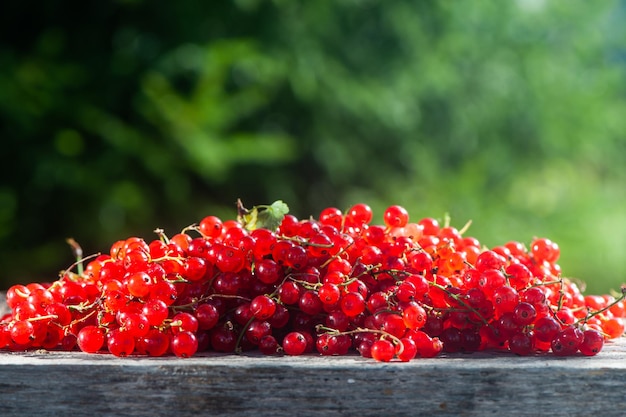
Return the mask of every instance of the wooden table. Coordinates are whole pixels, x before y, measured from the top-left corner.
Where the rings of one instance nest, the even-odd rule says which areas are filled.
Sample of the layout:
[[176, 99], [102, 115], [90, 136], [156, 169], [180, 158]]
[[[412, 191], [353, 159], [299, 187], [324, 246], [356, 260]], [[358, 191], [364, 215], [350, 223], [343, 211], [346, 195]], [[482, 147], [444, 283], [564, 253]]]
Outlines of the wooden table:
[[190, 359], [133, 357], [117, 358], [107, 354], [90, 355], [77, 352], [36, 352], [18, 353], [0, 352], [0, 416], [181, 416], [397, 416], [626, 416], [626, 339], [607, 344], [599, 356], [560, 358], [550, 355], [519, 357], [503, 353], [484, 353], [445, 355], [431, 359], [417, 359], [408, 363], [379, 363], [358, 356], [326, 357], [311, 355], [296, 357], [269, 357], [258, 354], [225, 355], [208, 352]]
[[506, 354], [483, 353], [451, 355], [430, 359], [418, 359], [408, 363], [379, 363], [356, 356], [324, 357], [313, 355], [297, 357], [268, 357], [256, 354], [236, 355], [205, 354], [188, 359], [131, 357], [118, 358], [105, 354], [90, 355], [76, 352], [56, 352], [0, 353], [0, 416], [152, 416], [156, 415], [179, 416], [307, 416], [414, 416], [418, 415], [449, 416], [624, 416], [626, 408], [626, 343], [621, 340], [609, 345], [596, 357], [556, 358], [552, 356], [517, 357]]

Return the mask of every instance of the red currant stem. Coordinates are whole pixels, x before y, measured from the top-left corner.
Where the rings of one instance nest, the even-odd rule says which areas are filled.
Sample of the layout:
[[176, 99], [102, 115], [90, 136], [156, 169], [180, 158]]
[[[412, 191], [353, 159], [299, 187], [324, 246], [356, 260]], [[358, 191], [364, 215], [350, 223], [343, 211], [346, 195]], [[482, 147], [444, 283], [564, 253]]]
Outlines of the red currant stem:
[[422, 246], [418, 245], [420, 244], [416, 242], [414, 242], [414, 246], [408, 249], [409, 252], [414, 252], [412, 251], [421, 252], [425, 252], [425, 251]]
[[200, 228], [199, 227], [195, 225], [190, 225], [192, 226], [188, 226], [187, 229], [196, 231], [202, 237], [206, 239], [210, 239], [210, 237], [202, 232]]
[[468, 220], [462, 228], [458, 231], [460, 235], [463, 235], [470, 227], [472, 223], [472, 219]]
[[75, 280], [77, 276], [82, 278], [82, 272], [74, 275], [70, 273], [73, 268], [78, 266], [78, 269], [81, 270], [82, 268], [82, 263], [86, 260], [90, 259], [95, 258], [101, 255], [101, 253], [94, 253], [94, 254], [78, 259], [65, 270], [63, 270], [59, 273], [59, 277], [62, 278], [67, 275], [68, 278], [72, 278], [72, 280]]
[[295, 242], [303, 246], [307, 246], [323, 248], [331, 248], [335, 245], [331, 243], [330, 244], [314, 243], [311, 242], [305, 239], [297, 237], [298, 236], [289, 236], [281, 235], [276, 237], [283, 240]]
[[169, 239], [166, 234], [165, 234], [163, 229], [159, 228], [154, 229], [154, 233], [156, 233], [160, 240], [164, 242], [165, 244], [169, 244]]
[[53, 321], [48, 324], [51, 325], [55, 326], [60, 329], [65, 331], [67, 329], [64, 326], [56, 322]]
[[590, 311], [589, 310], [586, 306], [580, 306], [578, 307], [573, 307], [569, 309], [573, 312], [576, 312], [584, 310]]
[[344, 282], [343, 282], [337, 285], [340, 287], [346, 287], [353, 283], [354, 282], [358, 280], [358, 277], [352, 277], [350, 278]]
[[288, 279], [301, 285], [305, 285], [309, 289], [316, 289], [316, 284], [311, 283], [307, 281], [302, 281], [293, 277], [302, 276], [308, 276], [313, 275], [305, 272], [303, 273], [296, 273], [289, 271], [284, 277], [280, 284], [276, 286], [276, 290], [269, 296], [274, 298], [276, 294], [281, 285], [285, 283]]
[[563, 306], [563, 302], [565, 294], [564, 288], [563, 285], [563, 279], [559, 279], [559, 298], [557, 304], [557, 311], [559, 311], [561, 310]]
[[282, 281], [283, 283], [288, 279], [298, 276], [310, 276], [314, 275], [308, 272], [294, 272], [290, 270], [285, 276], [284, 278], [286, 278]]
[[347, 210], [345, 208], [343, 211], [342, 209], [341, 223], [339, 229], [343, 233], [345, 229], [345, 225], [347, 217], [346, 214]]
[[427, 303], [423, 303], [422, 306], [425, 310], [429, 311], [442, 312], [451, 311], [447, 308], [437, 307], [432, 306]]
[[241, 331], [240, 331], [236, 341], [235, 348], [235, 353], [239, 353], [238, 354], [242, 352], [242, 349], [240, 345], [244, 335], [249, 326], [250, 326], [255, 319], [255, 317], [251, 317], [245, 325], [243, 326]]
[[333, 335], [348, 335], [362, 333], [371, 333], [378, 334], [382, 336], [390, 339], [396, 344], [400, 346], [400, 350], [395, 354], [401, 354], [404, 349], [404, 345], [401, 340], [397, 337], [383, 330], [364, 328], [358, 327], [352, 330], [346, 331], [341, 331], [325, 326], [321, 324], [316, 325], [316, 330], [319, 332], [323, 331], [328, 334]]
[[405, 277], [409, 275], [406, 270], [391, 269], [387, 269], [385, 270], [380, 270], [372, 272], [375, 275], [383, 274], [386, 273], [390, 275], [395, 281], [402, 281]]
[[189, 281], [179, 274], [176, 274], [175, 278], [173, 279], [167, 279], [168, 282], [176, 284], [177, 283], [188, 283]]
[[68, 309], [73, 310], [80, 312], [83, 312], [91, 309], [95, 307], [102, 302], [102, 298], [99, 298], [88, 304], [81, 303], [76, 305], [67, 305]]
[[[276, 287], [275, 291], [270, 294], [269, 297], [276, 300], [277, 302], [276, 298], [279, 289], [281, 285], [282, 285], [288, 280], [292, 280], [292, 281], [300, 284], [301, 285], [305, 284], [308, 285], [315, 285], [312, 283], [307, 282], [309, 281], [301, 281], [294, 278], [295, 276], [299, 276], [312, 275], [308, 273], [298, 273], [288, 272], [284, 277], [280, 284], [276, 285]], [[311, 289], [316, 289], [316, 287], [311, 287]]]
[[175, 312], [183, 310], [187, 310], [192, 308], [202, 302], [210, 300], [214, 298], [234, 299], [238, 299], [244, 301], [250, 301], [252, 299], [241, 296], [236, 295], [220, 294], [209, 294], [211, 295], [204, 296], [193, 301], [187, 304], [173, 305], [168, 308]]
[[509, 286], [511, 285], [510, 280], [510, 276], [506, 274], [504, 274], [505, 278], [505, 285]]
[[363, 271], [359, 274], [355, 276], [352, 276], [356, 267], [356, 263], [353, 267], [350, 274], [351, 277], [357, 279], [381, 267], [383, 265], [379, 263], [380, 264], [370, 265], [361, 264], [365, 266], [365, 270]]
[[28, 318], [26, 320], [31, 322], [36, 321], [52, 319], [57, 319], [58, 317], [58, 315], [52, 314], [48, 314], [50, 315], [46, 315]]
[[307, 281], [299, 280], [297, 279], [291, 278], [293, 282], [295, 282], [301, 285], [306, 289], [314, 290], [317, 289], [322, 286], [322, 283], [311, 283]]
[[[376, 316], [380, 314], [392, 314], [400, 316], [402, 316], [402, 312], [398, 311], [399, 310], [385, 309], [381, 309], [372, 314], [375, 316]], [[390, 301], [390, 304], [395, 305], [397, 304], [392, 304]]]
[[295, 282], [300, 282], [299, 280], [295, 279], [294, 278], [294, 277], [303, 276], [312, 276], [314, 275], [308, 272], [291, 272], [290, 270], [290, 272], [286, 274], [282, 282], [280, 283], [282, 284], [288, 280], [289, 279], [293, 280]]
[[529, 286], [528, 288], [546, 286], [560, 284], [562, 284], [562, 279], [554, 281], [545, 281], [534, 284]]
[[[15, 289], [15, 293], [21, 297], [22, 298], [26, 298], [30, 295], [27, 293], [25, 293], [18, 289]], [[54, 281], [57, 282], [59, 281]]]
[[449, 213], [445, 213], [444, 216], [443, 223], [443, 227], [445, 228], [450, 227], [451, 219], [451, 215], [450, 217]]
[[444, 313], [459, 312], [466, 313], [468, 312], [467, 308], [444, 307], [435, 307], [426, 304], [422, 305], [426, 310]]
[[[307, 281], [299, 280], [291, 278], [293, 282], [295, 282], [303, 286], [305, 289], [316, 290], [323, 286], [323, 283], [320, 282], [316, 283], [312, 283]], [[344, 287], [349, 285], [358, 280], [358, 277], [350, 277], [349, 279], [341, 283], [337, 284], [340, 287]], [[275, 293], [273, 293], [269, 296], [271, 296], [275, 295]]]
[[433, 286], [442, 290], [443, 291], [466, 308], [477, 315], [482, 322], [487, 326], [492, 327], [491, 323], [484, 318], [480, 313], [480, 312], [470, 305], [465, 302], [462, 297], [457, 294], [450, 292], [445, 286], [429, 281], [429, 285]]
[[338, 258], [349, 248], [353, 245], [355, 241], [354, 240], [351, 242], [346, 246], [342, 248], [335, 254], [325, 261], [321, 266], [321, 268], [327, 267], [329, 263]]
[[205, 292], [209, 292], [211, 290], [214, 283], [217, 278], [220, 274], [220, 272], [216, 272], [208, 281]]
[[170, 256], [166, 255], [161, 257], [151, 259], [151, 262], [159, 262], [167, 260], [171, 260], [176, 262], [182, 265], [184, 262], [183, 258], [178, 256]]
[[401, 275], [405, 275], [406, 273], [405, 271], [396, 269], [386, 269], [384, 270], [378, 270], [373, 272], [374, 275], [384, 274], [386, 273], [392, 275], [394, 278], [401, 279], [399, 276]]
[[82, 317], [71, 322], [69, 326], [68, 324], [68, 327], [72, 327], [71, 326], [86, 320], [90, 318], [92, 316], [97, 313], [97, 310], [94, 310], [92, 311], [83, 317]]
[[71, 238], [67, 238], [66, 241], [70, 246], [72, 250], [72, 252], [74, 256], [77, 260], [77, 271], [79, 275], [82, 275], [84, 270], [83, 267], [82, 256], [83, 258], [83, 251], [81, 247], [75, 239]]
[[626, 293], [623, 288], [622, 292], [621, 296], [620, 296], [606, 306], [598, 310], [589, 312], [586, 316], [577, 320], [574, 324], [574, 325], [578, 325], [578, 324], [587, 322], [589, 319], [593, 317], [603, 313], [613, 307], [613, 306], [626, 299]]
[[200, 232], [198, 225], [195, 223], [192, 224], [187, 226], [181, 230], [181, 233], [187, 233], [188, 231], [192, 231], [200, 233], [202, 235]]
[[182, 320], [172, 320], [166, 323], [168, 327], [178, 327], [182, 326], [183, 323]]

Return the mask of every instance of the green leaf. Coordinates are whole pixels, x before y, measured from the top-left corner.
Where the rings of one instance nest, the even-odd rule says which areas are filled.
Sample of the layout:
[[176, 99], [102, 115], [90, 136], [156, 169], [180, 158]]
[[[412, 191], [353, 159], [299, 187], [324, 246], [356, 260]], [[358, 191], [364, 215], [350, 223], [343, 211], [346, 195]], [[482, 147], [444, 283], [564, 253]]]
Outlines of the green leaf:
[[265, 228], [274, 231], [279, 227], [286, 214], [290, 211], [288, 207], [281, 199], [276, 201], [270, 205], [263, 205], [255, 206], [251, 209], [246, 209], [240, 200], [237, 201], [238, 215], [238, 220], [246, 229], [251, 230], [261, 228]]

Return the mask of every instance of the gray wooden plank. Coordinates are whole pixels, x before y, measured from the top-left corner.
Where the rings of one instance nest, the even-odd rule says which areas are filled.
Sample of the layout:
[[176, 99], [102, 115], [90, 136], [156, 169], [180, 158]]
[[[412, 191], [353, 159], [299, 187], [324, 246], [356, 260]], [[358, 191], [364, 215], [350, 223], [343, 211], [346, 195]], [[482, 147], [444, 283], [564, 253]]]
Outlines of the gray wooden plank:
[[203, 414], [227, 416], [357, 415], [361, 416], [404, 415], [471, 416], [500, 415], [519, 416], [540, 415], [587, 416], [596, 413], [606, 416], [619, 415], [626, 398], [626, 343], [621, 340], [606, 346], [599, 356], [559, 358], [547, 355], [518, 358], [509, 354], [485, 353], [446, 355], [431, 359], [417, 359], [408, 363], [379, 363], [353, 355], [338, 357], [321, 357], [314, 355], [295, 357], [268, 357], [256, 354], [230, 355], [207, 353], [189, 359], [132, 357], [118, 358], [104, 354], [91, 355], [75, 352], [0, 353], [0, 410], [2, 416], [116, 415], [137, 416], [167, 415], [188, 416]]
[[4, 314], [8, 314], [10, 311], [10, 310], [7, 305], [6, 302], [5, 292], [0, 292], [0, 317], [4, 315]]

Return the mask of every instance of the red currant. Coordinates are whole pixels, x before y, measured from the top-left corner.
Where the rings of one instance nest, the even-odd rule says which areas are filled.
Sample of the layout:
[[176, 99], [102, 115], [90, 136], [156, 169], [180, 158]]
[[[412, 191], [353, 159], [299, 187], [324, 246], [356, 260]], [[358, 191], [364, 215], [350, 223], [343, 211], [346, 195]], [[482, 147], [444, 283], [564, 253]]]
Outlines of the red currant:
[[90, 325], [82, 328], [79, 332], [77, 338], [77, 343], [79, 347], [83, 352], [90, 353], [95, 353], [99, 351], [104, 344], [105, 339], [105, 335], [103, 330], [96, 326]]
[[388, 340], [384, 339], [381, 339], [374, 341], [371, 347], [371, 357], [377, 361], [384, 362], [389, 362], [394, 358], [396, 351], [394, 344]]
[[303, 333], [299, 332], [291, 332], [286, 334], [283, 340], [282, 346], [284, 351], [287, 355], [291, 355], [295, 356], [300, 355], [304, 353], [307, 347], [307, 341]]

